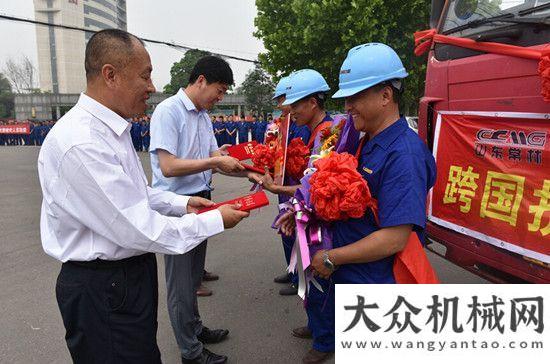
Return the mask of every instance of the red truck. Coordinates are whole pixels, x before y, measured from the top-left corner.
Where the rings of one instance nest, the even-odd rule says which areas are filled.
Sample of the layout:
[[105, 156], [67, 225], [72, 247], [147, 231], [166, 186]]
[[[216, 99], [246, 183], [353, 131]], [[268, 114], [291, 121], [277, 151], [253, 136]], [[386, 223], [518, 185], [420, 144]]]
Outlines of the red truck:
[[[550, 283], [550, 211], [545, 203], [549, 196], [542, 185], [550, 178], [550, 157], [546, 159], [550, 146], [550, 103], [541, 97], [541, 81], [536, 60], [476, 51], [467, 48], [441, 43], [434, 43], [429, 51], [424, 95], [419, 104], [418, 132], [432, 150], [445, 151], [454, 158], [463, 160], [463, 165], [452, 161], [444, 166], [444, 159], [437, 156], [438, 178], [430, 203], [427, 229], [430, 249], [451, 262], [493, 282], [510, 283]], [[530, 49], [550, 49], [550, 0], [433, 0], [430, 24], [439, 34], [472, 39], [478, 42], [492, 42], [521, 46]], [[467, 153], [449, 150], [454, 143], [462, 143], [453, 135], [442, 135], [445, 113], [455, 116], [456, 129], [465, 128], [473, 131], [471, 140], [463, 140]], [[490, 184], [498, 177], [512, 176], [517, 183], [515, 195], [504, 188], [512, 188], [510, 184], [499, 184], [500, 191]], [[495, 126], [495, 120], [504, 122], [502, 127]], [[483, 125], [485, 118], [492, 124]], [[496, 199], [491, 202], [491, 192]]]

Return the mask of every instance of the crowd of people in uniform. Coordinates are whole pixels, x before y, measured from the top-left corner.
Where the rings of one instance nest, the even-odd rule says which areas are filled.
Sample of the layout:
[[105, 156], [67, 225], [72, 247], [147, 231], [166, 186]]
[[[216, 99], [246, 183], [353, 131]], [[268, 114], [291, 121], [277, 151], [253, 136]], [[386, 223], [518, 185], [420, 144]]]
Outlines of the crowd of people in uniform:
[[[240, 117], [212, 118], [207, 114], [234, 83], [232, 70], [226, 60], [213, 56], [202, 57], [195, 65], [186, 84], [173, 96], [160, 103], [153, 112], [149, 131], [147, 118], [131, 120], [133, 132], [128, 133], [128, 118], [145, 113], [146, 100], [155, 90], [150, 77], [152, 67], [147, 51], [140, 39], [122, 30], [109, 29], [95, 33], [87, 44], [86, 55], [87, 89], [69, 116], [64, 116], [48, 137], [40, 153], [38, 164], [43, 200], [41, 223], [42, 244], [46, 252], [63, 263], [56, 284], [57, 300], [66, 330], [66, 342], [74, 362], [137, 362], [160, 363], [161, 357], [156, 341], [157, 325], [158, 286], [155, 252], [164, 256], [168, 311], [183, 363], [225, 364], [227, 356], [213, 353], [204, 346], [226, 340], [229, 330], [209, 329], [201, 320], [195, 292], [203, 281], [207, 239], [235, 226], [248, 215], [239, 204], [226, 204], [200, 214], [192, 213], [215, 204], [210, 200], [214, 173], [221, 173], [253, 182], [278, 196], [280, 204], [276, 221], [264, 229], [278, 228], [281, 234], [286, 266], [290, 265], [297, 236], [296, 211], [280, 207], [311, 192], [307, 173], [295, 179], [287, 176], [282, 184], [275, 183], [271, 175], [247, 171], [241, 163], [227, 154], [227, 145], [251, 139], [262, 143], [267, 121], [243, 122]], [[361, 217], [337, 219], [330, 224], [331, 244], [312, 252], [310, 270], [318, 284], [309, 287], [304, 305], [308, 322], [291, 330], [292, 335], [309, 341], [310, 350], [301, 360], [305, 363], [320, 363], [328, 359], [335, 350], [335, 284], [399, 284], [392, 268], [397, 254], [405, 249], [410, 239], [424, 240], [426, 197], [435, 180], [435, 161], [427, 147], [400, 114], [399, 100], [407, 73], [399, 57], [391, 47], [380, 43], [369, 43], [352, 48], [340, 68], [338, 91], [330, 96], [330, 89], [324, 77], [317, 71], [309, 69], [298, 70], [281, 79], [272, 98], [285, 119], [290, 115], [289, 139], [300, 138], [313, 156], [323, 154], [321, 136], [331, 133], [334, 120], [324, 107], [328, 97], [345, 99], [345, 107], [354, 130], [365, 135], [343, 151], [355, 157], [354, 176], [365, 181], [376, 201], [376, 209], [363, 209]], [[148, 186], [137, 155], [132, 148], [138, 135], [151, 134], [149, 149], [152, 174], [152, 186]], [[302, 279], [294, 272], [285, 272], [273, 280], [285, 285], [280, 294], [295, 295]], [[116, 77], [122, 78], [121, 84], [111, 81]]]
[[27, 120], [21, 121], [10, 119], [5, 120], [0, 120], [0, 128], [4, 125], [15, 126], [23, 126], [27, 124], [29, 125], [30, 133], [28, 134], [15, 133], [11, 134], [7, 133], [0, 133], [0, 146], [40, 146], [49, 132], [55, 124], [55, 121], [51, 120], [45, 121], [37, 121]]
[[141, 117], [134, 117], [130, 119], [131, 125], [130, 132], [134, 149], [138, 152], [142, 151], [147, 152], [149, 151], [150, 139], [150, 116], [146, 115]]
[[[259, 143], [263, 143], [267, 125], [273, 121], [273, 117], [270, 113], [265, 120], [263, 116], [256, 117], [254, 114], [250, 120], [245, 120], [244, 114], [240, 116], [238, 115], [212, 115], [211, 117], [214, 134], [219, 147], [225, 144], [229, 144], [234, 145], [251, 141], [256, 141]], [[22, 125], [29, 124], [30, 134], [6, 134], [0, 133], [0, 146], [41, 146], [46, 136], [57, 121], [52, 120], [46, 121], [32, 121], [30, 120], [20, 121], [9, 119], [4, 121], [0, 121], [0, 126], [5, 125]], [[148, 152], [150, 143], [150, 116], [146, 115], [141, 117], [134, 117], [129, 120], [132, 124], [130, 132], [134, 149], [138, 152]]]
[[234, 145], [251, 141], [256, 141], [263, 144], [264, 140], [265, 132], [269, 123], [273, 122], [273, 116], [269, 113], [266, 120], [262, 115], [257, 117], [254, 114], [250, 120], [246, 120], [244, 114], [240, 115], [233, 115], [227, 116], [225, 115], [211, 116], [214, 134], [219, 147], [225, 144], [229, 144]]

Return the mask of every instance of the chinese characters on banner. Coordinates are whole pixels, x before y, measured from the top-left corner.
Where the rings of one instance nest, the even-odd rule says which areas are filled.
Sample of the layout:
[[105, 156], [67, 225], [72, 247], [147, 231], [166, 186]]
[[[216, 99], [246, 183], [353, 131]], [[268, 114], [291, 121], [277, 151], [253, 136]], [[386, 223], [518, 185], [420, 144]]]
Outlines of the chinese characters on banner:
[[429, 208], [429, 220], [451, 229], [534, 259], [550, 263], [550, 122], [545, 114], [514, 114], [500, 113], [496, 116], [452, 113], [440, 113], [437, 120], [434, 148], [438, 171], [437, 180], [432, 192]]
[[24, 124], [2, 125], [0, 125], [0, 134], [30, 134], [30, 125], [28, 123]]

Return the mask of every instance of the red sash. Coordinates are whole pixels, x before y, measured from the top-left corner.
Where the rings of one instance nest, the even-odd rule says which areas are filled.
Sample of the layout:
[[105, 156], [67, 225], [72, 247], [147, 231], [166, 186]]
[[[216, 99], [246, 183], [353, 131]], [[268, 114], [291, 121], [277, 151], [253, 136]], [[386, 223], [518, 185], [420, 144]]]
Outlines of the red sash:
[[325, 121], [320, 123], [316, 126], [312, 132], [310, 139], [307, 145], [308, 149], [310, 149], [311, 150], [314, 144], [317, 135], [328, 127], [332, 127], [332, 122], [330, 121]]

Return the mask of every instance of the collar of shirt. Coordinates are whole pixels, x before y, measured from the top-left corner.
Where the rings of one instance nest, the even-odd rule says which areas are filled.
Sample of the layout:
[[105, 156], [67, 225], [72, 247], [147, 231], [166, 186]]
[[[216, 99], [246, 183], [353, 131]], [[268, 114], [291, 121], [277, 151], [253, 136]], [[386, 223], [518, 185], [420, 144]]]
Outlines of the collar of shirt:
[[187, 111], [194, 111], [200, 114], [206, 114], [206, 110], [198, 110], [192, 101], [182, 88], [181, 87], [177, 94], [179, 99], [181, 100], [183, 104]]
[[367, 141], [361, 153], [369, 153], [376, 144], [385, 150], [396, 140], [398, 136], [402, 134], [408, 128], [408, 124], [403, 116], [401, 118], [370, 140]]
[[94, 99], [83, 93], [82, 92], [76, 106], [84, 110], [92, 115], [101, 121], [116, 133], [120, 137], [124, 132], [132, 127], [132, 123], [130, 123], [112, 110], [108, 108]]

